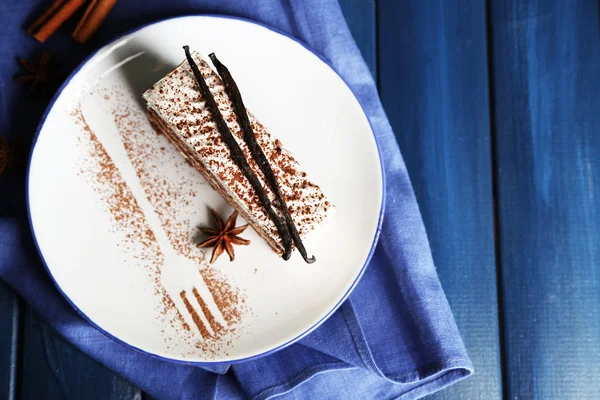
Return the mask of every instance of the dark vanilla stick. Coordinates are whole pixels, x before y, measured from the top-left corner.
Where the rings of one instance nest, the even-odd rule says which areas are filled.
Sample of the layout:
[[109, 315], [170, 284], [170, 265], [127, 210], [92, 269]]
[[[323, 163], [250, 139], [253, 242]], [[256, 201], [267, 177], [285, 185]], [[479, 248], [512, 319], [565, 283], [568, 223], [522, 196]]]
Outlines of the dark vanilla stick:
[[276, 178], [266, 156], [256, 140], [241, 94], [237, 85], [230, 73], [227, 67], [220, 62], [213, 52], [209, 56], [222, 79], [227, 93], [233, 105], [233, 109], [243, 133], [244, 140], [250, 150], [252, 156], [258, 165], [275, 195], [285, 219], [288, 228], [295, 244], [305, 261], [310, 264], [316, 261], [315, 256], [309, 257], [292, 218], [285, 200], [284, 200]]
[[183, 46], [187, 60], [192, 70], [200, 89], [202, 95], [224, 142], [229, 149], [233, 160], [256, 192], [262, 205], [267, 213], [274, 223], [282, 239], [284, 250], [283, 259], [287, 260], [291, 257], [292, 249], [292, 240], [287, 226], [279, 217], [276, 213], [258, 178], [249, 165], [242, 151], [223, 118], [219, 110], [215, 100], [189, 50], [189, 46]]

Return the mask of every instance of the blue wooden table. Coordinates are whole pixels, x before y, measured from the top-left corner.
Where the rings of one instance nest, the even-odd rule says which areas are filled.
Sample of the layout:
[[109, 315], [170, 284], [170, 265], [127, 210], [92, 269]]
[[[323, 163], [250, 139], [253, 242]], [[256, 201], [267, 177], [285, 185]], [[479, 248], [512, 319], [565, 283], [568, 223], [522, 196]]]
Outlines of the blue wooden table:
[[[406, 161], [430, 239], [433, 256], [456, 319], [476, 369], [476, 375], [432, 397], [438, 399], [599, 399], [600, 393], [600, 14], [597, 0], [470, 0], [339, 0], [348, 22], [379, 87], [380, 94]], [[144, 394], [61, 339], [0, 281], [0, 399], [140, 399]], [[427, 98], [423, 93], [437, 93]]]

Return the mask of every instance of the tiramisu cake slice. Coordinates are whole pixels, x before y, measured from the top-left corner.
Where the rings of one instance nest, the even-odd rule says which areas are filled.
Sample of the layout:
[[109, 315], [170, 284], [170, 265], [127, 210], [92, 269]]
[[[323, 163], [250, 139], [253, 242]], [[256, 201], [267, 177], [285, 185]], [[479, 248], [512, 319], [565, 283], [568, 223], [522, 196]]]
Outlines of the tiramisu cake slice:
[[200, 171], [211, 184], [285, 260], [289, 258], [293, 248], [297, 248], [307, 262], [313, 262], [315, 257], [309, 257], [302, 243], [303, 239], [323, 222], [332, 211], [333, 207], [317, 185], [308, 178], [291, 155], [244, 106], [236, 84], [226, 67], [211, 53], [210, 57], [217, 70], [218, 74], [196, 53], [191, 54], [185, 45], [187, 59], [142, 95], [146, 100], [150, 120], [159, 133], [164, 134], [193, 166]]

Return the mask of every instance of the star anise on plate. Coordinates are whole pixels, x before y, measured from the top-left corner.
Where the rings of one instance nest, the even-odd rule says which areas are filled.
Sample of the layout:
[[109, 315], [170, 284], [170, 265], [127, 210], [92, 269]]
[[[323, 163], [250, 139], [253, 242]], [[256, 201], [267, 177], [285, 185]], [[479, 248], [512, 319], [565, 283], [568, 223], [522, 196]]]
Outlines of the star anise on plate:
[[213, 247], [210, 263], [214, 263], [221, 254], [226, 251], [230, 258], [230, 261], [233, 261], [235, 257], [233, 244], [242, 245], [249, 245], [250, 241], [242, 238], [237, 235], [241, 234], [248, 226], [247, 224], [242, 226], [236, 227], [235, 225], [238, 214], [237, 210], [228, 218], [227, 222], [224, 223], [220, 216], [213, 210], [211, 209], [216, 229], [200, 228], [200, 231], [210, 236], [196, 246], [200, 248]]
[[50, 52], [47, 51], [42, 54], [38, 67], [31, 62], [22, 58], [18, 58], [18, 62], [27, 70], [28, 74], [17, 76], [13, 78], [15, 82], [32, 85], [29, 91], [29, 95], [39, 89], [44, 95], [51, 95], [58, 86], [58, 75], [56, 69], [57, 64], [52, 62], [52, 57]]

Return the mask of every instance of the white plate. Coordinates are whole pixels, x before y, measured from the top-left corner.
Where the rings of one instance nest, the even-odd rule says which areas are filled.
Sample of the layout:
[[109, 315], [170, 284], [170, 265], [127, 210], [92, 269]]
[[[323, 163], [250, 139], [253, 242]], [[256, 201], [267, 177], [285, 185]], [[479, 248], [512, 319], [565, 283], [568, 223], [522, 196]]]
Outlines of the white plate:
[[[377, 145], [365, 112], [351, 91], [331, 67], [297, 41], [250, 21], [218, 16], [190, 16], [166, 20], [141, 28], [104, 47], [84, 63], [64, 84], [41, 124], [30, 161], [28, 195], [31, 224], [43, 261], [60, 291], [81, 315], [112, 338], [145, 352], [174, 361], [198, 363], [233, 362], [267, 354], [288, 345], [313, 330], [336, 309], [356, 285], [373, 252], [381, 224], [383, 205], [383, 172]], [[164, 137], [155, 135], [145, 117], [141, 93], [184, 59], [184, 43], [205, 56], [212, 51], [231, 69], [248, 107], [290, 151], [336, 207], [336, 214], [305, 241], [309, 253], [316, 256], [317, 262], [308, 266], [297, 253], [285, 263], [250, 228], [242, 235], [253, 242], [249, 247], [236, 246], [236, 261], [232, 262], [224, 255], [213, 265], [198, 261], [205, 253], [194, 246], [200, 237], [196, 227], [211, 225], [208, 207], [216, 208], [224, 218], [232, 211], [225, 201], [182, 159]], [[182, 291], [200, 321], [196, 323], [180, 295]], [[207, 306], [203, 308], [191, 293], [194, 286]], [[91, 131], [111, 159], [106, 159], [99, 145], [93, 146]], [[127, 196], [136, 202], [123, 203]]]

